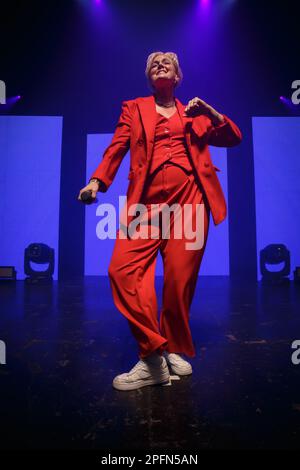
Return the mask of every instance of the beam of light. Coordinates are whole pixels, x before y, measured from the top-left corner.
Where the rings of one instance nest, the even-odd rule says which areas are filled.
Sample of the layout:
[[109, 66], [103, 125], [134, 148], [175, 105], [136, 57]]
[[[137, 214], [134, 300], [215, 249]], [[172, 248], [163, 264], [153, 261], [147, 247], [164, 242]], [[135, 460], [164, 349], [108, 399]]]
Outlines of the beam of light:
[[285, 105], [285, 107], [292, 111], [296, 111], [300, 112], [300, 105], [295, 105], [290, 98], [288, 98], [284, 96], [280, 96], [279, 98], [281, 102]]
[[95, 4], [98, 5], [102, 3], [102, 0], [77, 0], [78, 3], [88, 6], [91, 4]]
[[3, 111], [10, 110], [15, 104], [17, 102], [21, 99], [21, 95], [17, 95], [17, 96], [7, 98], [5, 104], [0, 104], [0, 110]]
[[212, 0], [200, 0], [200, 7], [204, 9], [205, 9], [209, 8], [211, 1]]
[[205, 24], [207, 21], [209, 16], [211, 16], [212, 5], [211, 4], [211, 0], [199, 0], [197, 11], [197, 15], [200, 19], [205, 21]]
[[103, 3], [103, 0], [77, 0], [77, 3], [83, 7], [87, 9], [89, 8], [93, 8], [94, 6], [98, 7], [99, 6]]

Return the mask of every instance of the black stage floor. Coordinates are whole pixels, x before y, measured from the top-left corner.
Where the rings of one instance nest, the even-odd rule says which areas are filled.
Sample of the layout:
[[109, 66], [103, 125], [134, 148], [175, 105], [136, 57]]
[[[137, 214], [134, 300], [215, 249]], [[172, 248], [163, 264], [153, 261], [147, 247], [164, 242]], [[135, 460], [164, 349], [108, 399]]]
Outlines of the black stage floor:
[[[8, 364], [0, 366], [1, 396], [1, 434], [0, 447], [8, 449], [113, 449], [133, 450], [186, 449], [300, 448], [300, 365], [293, 365], [291, 343], [300, 337], [300, 286], [293, 283], [275, 286], [233, 281], [226, 277], [200, 277], [191, 311], [191, 325], [197, 356], [192, 359], [193, 375], [172, 381], [170, 386], [153, 386], [129, 392], [114, 391], [111, 384], [115, 375], [129, 370], [137, 361], [137, 345], [132, 337], [126, 320], [113, 306], [108, 277], [88, 277], [83, 280], [54, 282], [50, 285], [27, 285], [22, 281], [1, 285], [0, 339], [6, 342]], [[162, 279], [157, 277], [158, 298], [161, 303]]]

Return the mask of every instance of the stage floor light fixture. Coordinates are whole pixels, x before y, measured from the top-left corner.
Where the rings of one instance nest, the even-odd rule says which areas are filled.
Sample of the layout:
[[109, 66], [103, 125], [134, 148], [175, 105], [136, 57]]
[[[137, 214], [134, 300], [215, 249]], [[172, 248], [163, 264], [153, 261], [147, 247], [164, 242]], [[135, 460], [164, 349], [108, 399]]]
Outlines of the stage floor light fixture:
[[[24, 281], [31, 282], [47, 281], [52, 281], [52, 278], [54, 270], [54, 250], [47, 245], [42, 243], [32, 243], [25, 249], [24, 258], [24, 272], [28, 276]], [[32, 268], [31, 263], [40, 264], [48, 264], [48, 268], [43, 271], [38, 271]]]
[[[270, 244], [260, 251], [260, 268], [262, 276], [262, 281], [280, 281], [287, 280], [289, 281], [288, 277], [290, 274], [290, 252], [284, 244]], [[283, 263], [283, 267], [277, 271], [272, 271], [268, 269], [267, 265], [278, 265]]]

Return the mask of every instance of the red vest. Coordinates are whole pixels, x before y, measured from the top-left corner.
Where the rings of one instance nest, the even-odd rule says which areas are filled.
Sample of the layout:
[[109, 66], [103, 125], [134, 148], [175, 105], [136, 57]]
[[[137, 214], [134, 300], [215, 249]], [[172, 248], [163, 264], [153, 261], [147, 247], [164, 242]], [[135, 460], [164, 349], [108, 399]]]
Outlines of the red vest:
[[157, 117], [155, 130], [154, 145], [150, 165], [149, 174], [151, 174], [161, 165], [165, 162], [169, 161], [184, 168], [187, 172], [192, 172], [192, 168], [189, 159], [188, 153], [185, 144], [185, 138], [183, 126], [178, 114], [177, 110], [170, 118], [166, 118], [156, 111]]

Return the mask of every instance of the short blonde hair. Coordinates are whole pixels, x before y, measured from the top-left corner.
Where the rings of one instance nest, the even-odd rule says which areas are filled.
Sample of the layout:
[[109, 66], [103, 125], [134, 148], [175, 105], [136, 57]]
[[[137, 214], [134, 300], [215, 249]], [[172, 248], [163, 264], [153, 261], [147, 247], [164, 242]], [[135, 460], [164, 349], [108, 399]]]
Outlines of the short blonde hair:
[[179, 62], [177, 54], [173, 52], [167, 52], [157, 51], [150, 54], [147, 59], [145, 73], [150, 89], [153, 90], [153, 87], [150, 78], [150, 70], [153, 62], [156, 56], [161, 55], [167, 56], [170, 59], [174, 66], [176, 73], [179, 77], [179, 79], [176, 83], [175, 87], [179, 86], [182, 81], [183, 77], [183, 74], [179, 64]]

